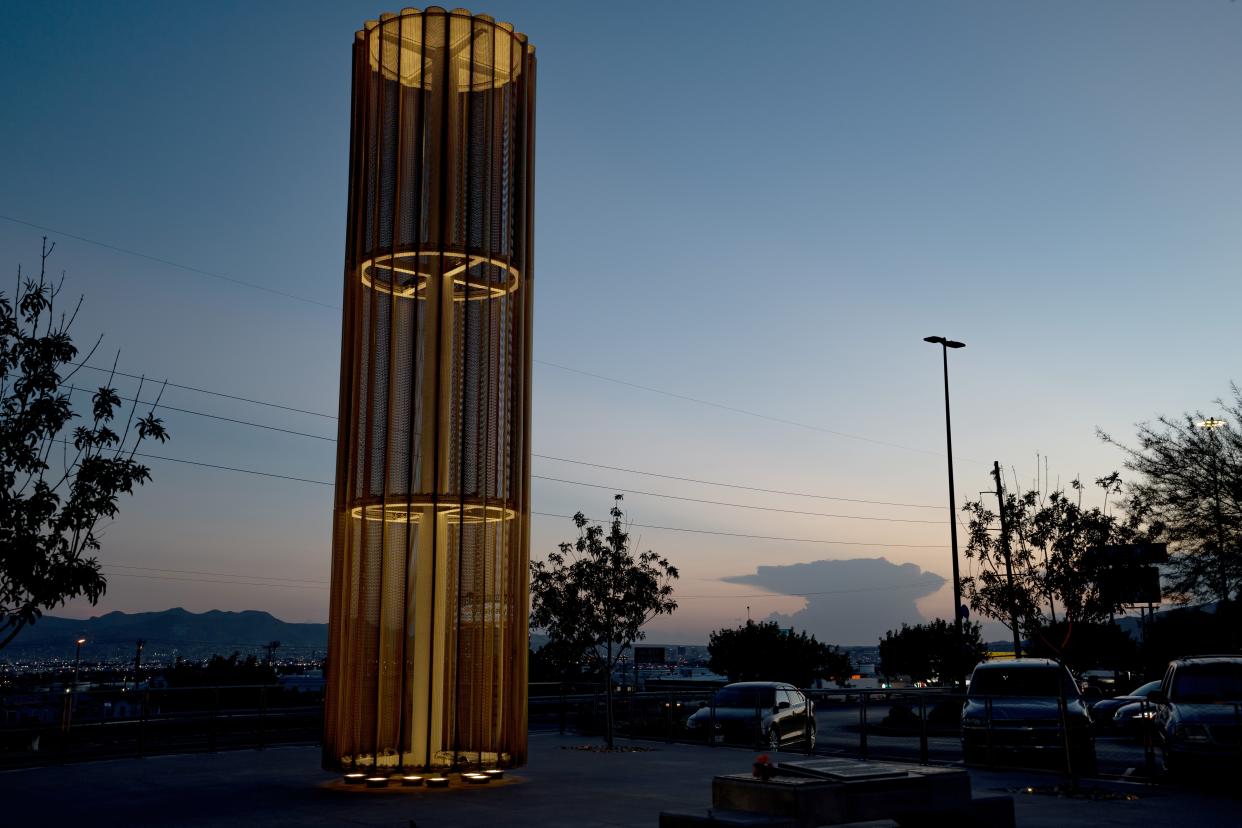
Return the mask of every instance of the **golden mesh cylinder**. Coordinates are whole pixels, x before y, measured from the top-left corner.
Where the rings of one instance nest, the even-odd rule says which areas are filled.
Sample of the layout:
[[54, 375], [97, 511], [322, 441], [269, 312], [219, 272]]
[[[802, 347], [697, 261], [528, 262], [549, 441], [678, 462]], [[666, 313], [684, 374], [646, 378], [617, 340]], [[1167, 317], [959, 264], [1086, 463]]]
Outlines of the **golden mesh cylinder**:
[[433, 7], [384, 16], [357, 32], [353, 51], [353, 92], [338, 443], [323, 763], [326, 768], [434, 769], [476, 764], [512, 766], [526, 761], [532, 275], [535, 58], [525, 36], [485, 16]]

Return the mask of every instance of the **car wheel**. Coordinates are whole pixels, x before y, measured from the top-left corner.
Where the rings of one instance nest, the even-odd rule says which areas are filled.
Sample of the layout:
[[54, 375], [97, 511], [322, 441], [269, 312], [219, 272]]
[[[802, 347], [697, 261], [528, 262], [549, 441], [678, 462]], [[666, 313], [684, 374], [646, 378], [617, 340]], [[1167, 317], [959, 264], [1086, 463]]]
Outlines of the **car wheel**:
[[768, 730], [766, 739], [767, 749], [771, 751], [779, 751], [781, 746], [781, 741], [779, 733], [777, 729], [774, 727]]
[[1098, 770], [1096, 754], [1093, 746], [1077, 750], [1073, 756], [1074, 768], [1074, 772], [1080, 776], [1095, 776]]
[[807, 752], [813, 752], [816, 746], [817, 740], [817, 730], [815, 725], [811, 724], [806, 731], [805, 743]]
[[1181, 769], [1181, 764], [1176, 758], [1174, 754], [1166, 750], [1162, 750], [1162, 763], [1165, 773], [1171, 776], [1178, 774]]

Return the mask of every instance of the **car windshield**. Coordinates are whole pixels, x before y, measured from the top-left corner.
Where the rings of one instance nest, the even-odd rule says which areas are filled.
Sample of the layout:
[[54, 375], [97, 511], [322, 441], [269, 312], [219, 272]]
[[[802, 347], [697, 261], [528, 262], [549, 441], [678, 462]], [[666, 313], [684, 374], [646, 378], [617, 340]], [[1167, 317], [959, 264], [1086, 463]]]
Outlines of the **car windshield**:
[[970, 696], [1059, 697], [1057, 681], [1060, 676], [1065, 696], [1076, 699], [1080, 694], [1073, 680], [1064, 670], [1055, 667], [993, 668], [977, 670], [973, 675], [969, 691]]
[[1135, 696], [1145, 697], [1149, 695], [1160, 687], [1161, 681], [1157, 680], [1145, 684], [1134, 690], [1130, 695]]
[[747, 708], [752, 709], [773, 707], [775, 695], [774, 688], [762, 687], [726, 687], [719, 691], [714, 698], [714, 705], [719, 708]]
[[1170, 696], [1171, 701], [1206, 703], [1228, 701], [1242, 701], [1242, 663], [1219, 663], [1213, 664], [1186, 665], [1177, 670]]

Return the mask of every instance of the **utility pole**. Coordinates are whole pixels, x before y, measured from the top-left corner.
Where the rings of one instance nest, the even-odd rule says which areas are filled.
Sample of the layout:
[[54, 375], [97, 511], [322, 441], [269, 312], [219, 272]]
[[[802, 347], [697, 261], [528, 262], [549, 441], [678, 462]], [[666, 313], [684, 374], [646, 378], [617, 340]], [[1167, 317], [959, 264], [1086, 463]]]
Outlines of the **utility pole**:
[[996, 493], [998, 498], [1001, 539], [1005, 562], [1008, 590], [1010, 598], [1010, 609], [1015, 659], [1022, 658], [1017, 609], [1017, 598], [1014, 586], [1004, 492], [999, 461], [994, 461], [993, 473], [996, 484]]
[[145, 644], [145, 639], [140, 638], [136, 640], [136, 648], [134, 662], [134, 681], [136, 687], [140, 681], [140, 671], [142, 655]]
[[1216, 533], [1216, 552], [1218, 559], [1218, 568], [1221, 578], [1221, 600], [1228, 602], [1229, 596], [1228, 569], [1225, 565], [1225, 545], [1221, 505], [1221, 491], [1219, 473], [1220, 444], [1218, 443], [1217, 431], [1227, 425], [1226, 421], [1211, 417], [1196, 424], [1198, 428], [1208, 430], [1212, 452], [1213, 510]]
[[73, 673], [73, 691], [76, 695], [78, 684], [78, 679], [80, 660], [80, 654], [82, 646], [87, 642], [84, 636], [76, 639], [76, 645], [74, 666]]

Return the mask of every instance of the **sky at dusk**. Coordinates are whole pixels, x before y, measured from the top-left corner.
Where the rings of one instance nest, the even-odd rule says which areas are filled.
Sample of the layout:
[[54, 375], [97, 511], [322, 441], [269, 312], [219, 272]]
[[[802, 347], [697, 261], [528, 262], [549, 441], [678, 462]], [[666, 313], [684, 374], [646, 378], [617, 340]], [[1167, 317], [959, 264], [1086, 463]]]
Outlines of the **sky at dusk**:
[[[653, 641], [702, 642], [710, 629], [775, 614], [837, 644], [871, 643], [891, 625], [951, 613], [941, 354], [922, 337], [938, 333], [968, 343], [950, 355], [958, 503], [990, 487], [994, 459], [1028, 486], [1045, 456], [1052, 481], [1089, 480], [1121, 467], [1121, 454], [1096, 438], [1096, 428], [1128, 440], [1137, 422], [1211, 407], [1239, 371], [1242, 227], [1242, 5], [1224, 0], [1073, 2], [546, 3], [493, 1], [477, 8], [524, 31], [538, 49], [534, 398], [534, 558], [573, 536], [572, 512], [602, 517], [620, 490], [639, 545], [667, 555], [681, 570], [678, 612], [649, 628]], [[0, 8], [0, 159], [0, 266], [37, 268], [41, 235], [58, 242], [51, 265], [86, 302], [74, 328], [79, 343], [105, 336], [94, 363], [177, 383], [315, 412], [303, 413], [169, 388], [167, 405], [286, 430], [262, 429], [165, 409], [172, 441], [150, 453], [304, 479], [264, 477], [150, 459], [154, 481], [123, 503], [99, 554], [111, 583], [97, 608], [78, 601], [56, 615], [165, 609], [263, 609], [291, 622], [327, 620], [332, 486], [335, 441], [353, 30], [386, 9], [364, 3], [9, 3]], [[793, 493], [762, 493], [563, 462], [567, 460]]]

